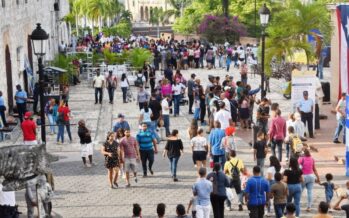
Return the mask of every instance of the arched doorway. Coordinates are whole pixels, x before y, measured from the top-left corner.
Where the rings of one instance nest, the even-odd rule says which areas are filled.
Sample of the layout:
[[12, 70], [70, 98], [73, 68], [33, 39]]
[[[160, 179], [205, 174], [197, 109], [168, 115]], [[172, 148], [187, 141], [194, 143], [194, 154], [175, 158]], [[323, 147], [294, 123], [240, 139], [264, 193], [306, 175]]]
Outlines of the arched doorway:
[[149, 19], [148, 7], [145, 7], [145, 21], [148, 21]]
[[141, 21], [145, 20], [144, 19], [144, 13], [143, 6], [141, 6], [140, 11], [141, 17]]
[[5, 52], [5, 61], [6, 69], [7, 87], [7, 94], [8, 100], [7, 98], [8, 104], [8, 108], [9, 108], [8, 112], [12, 112], [13, 108], [13, 92], [12, 75], [12, 68], [11, 57], [9, 47], [10, 46], [6, 45]]

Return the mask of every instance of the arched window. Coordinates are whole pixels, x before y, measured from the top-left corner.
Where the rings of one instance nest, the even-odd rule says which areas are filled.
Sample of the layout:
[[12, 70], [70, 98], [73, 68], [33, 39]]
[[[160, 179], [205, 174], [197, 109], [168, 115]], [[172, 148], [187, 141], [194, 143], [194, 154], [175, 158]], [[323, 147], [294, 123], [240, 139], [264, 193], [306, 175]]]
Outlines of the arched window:
[[143, 6], [141, 6], [140, 11], [141, 17], [141, 21], [145, 20], [144, 19], [144, 13]]
[[148, 7], [145, 7], [145, 21], [148, 21], [149, 19], [149, 14]]

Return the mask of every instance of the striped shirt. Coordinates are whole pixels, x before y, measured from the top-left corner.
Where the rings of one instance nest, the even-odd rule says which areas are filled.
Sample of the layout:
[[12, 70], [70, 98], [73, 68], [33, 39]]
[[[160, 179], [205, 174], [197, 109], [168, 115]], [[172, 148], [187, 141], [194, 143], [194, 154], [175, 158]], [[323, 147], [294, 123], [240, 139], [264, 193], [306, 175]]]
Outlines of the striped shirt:
[[155, 138], [154, 134], [151, 132], [147, 130], [145, 131], [141, 131], [137, 134], [136, 138], [139, 144], [140, 151], [141, 150], [152, 150], [153, 148], [153, 141]]

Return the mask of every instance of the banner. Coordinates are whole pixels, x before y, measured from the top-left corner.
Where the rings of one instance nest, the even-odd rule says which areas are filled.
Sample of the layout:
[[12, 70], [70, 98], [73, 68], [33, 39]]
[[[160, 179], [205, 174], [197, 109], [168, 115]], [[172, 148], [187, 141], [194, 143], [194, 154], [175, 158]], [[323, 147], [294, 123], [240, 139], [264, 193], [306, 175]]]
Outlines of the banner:
[[302, 71], [294, 70], [292, 73], [292, 82], [291, 97], [292, 107], [294, 112], [298, 111], [297, 110], [297, 107], [299, 103], [303, 98], [303, 93], [304, 91], [308, 91], [308, 97], [313, 100], [315, 106], [316, 81], [316, 72], [314, 71]]

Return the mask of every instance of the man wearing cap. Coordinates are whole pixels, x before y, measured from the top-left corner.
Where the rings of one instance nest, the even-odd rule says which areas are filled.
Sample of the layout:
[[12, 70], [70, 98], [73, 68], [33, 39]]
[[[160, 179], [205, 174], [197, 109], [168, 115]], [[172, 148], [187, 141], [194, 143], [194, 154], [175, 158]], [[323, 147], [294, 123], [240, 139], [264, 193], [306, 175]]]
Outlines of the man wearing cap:
[[194, 81], [196, 76], [195, 74], [191, 74], [191, 78], [189, 79], [187, 84], [188, 88], [188, 92], [189, 106], [189, 114], [193, 114], [192, 107], [193, 107], [194, 99], [194, 93], [195, 81]]
[[108, 91], [109, 99], [109, 103], [112, 104], [113, 104], [114, 94], [114, 92], [117, 87], [117, 80], [115, 76], [113, 76], [113, 72], [111, 71], [109, 71], [109, 74], [107, 78], [106, 79], [106, 87]]
[[[102, 104], [103, 92], [104, 83], [105, 81], [104, 76], [100, 75], [100, 71], [101, 70], [97, 69], [96, 75], [93, 80], [93, 86], [95, 89], [95, 104], [99, 103]], [[99, 97], [98, 99], [98, 95], [99, 93]]]
[[34, 121], [31, 118], [32, 115], [31, 112], [26, 112], [24, 116], [24, 120], [21, 125], [22, 130], [23, 134], [23, 140], [25, 145], [35, 145], [37, 144], [36, 135], [36, 125]]
[[23, 123], [23, 118], [24, 114], [26, 111], [27, 94], [23, 89], [22, 91], [21, 85], [17, 85], [16, 88], [17, 90], [15, 96], [16, 103], [19, 117], [21, 123], [22, 121]]
[[126, 130], [130, 130], [130, 128], [129, 123], [125, 120], [125, 116], [123, 114], [119, 113], [118, 116], [117, 116], [119, 120], [114, 124], [113, 131], [116, 132], [119, 130], [117, 129], [123, 129], [124, 131]]
[[313, 113], [314, 103], [312, 99], [309, 99], [308, 95], [308, 91], [304, 91], [303, 94], [303, 99], [301, 99], [298, 105], [297, 109], [298, 111], [301, 115], [301, 119], [304, 124], [308, 126], [309, 137], [312, 138], [314, 138], [313, 131]]

